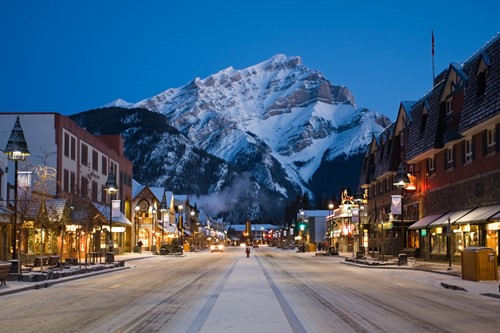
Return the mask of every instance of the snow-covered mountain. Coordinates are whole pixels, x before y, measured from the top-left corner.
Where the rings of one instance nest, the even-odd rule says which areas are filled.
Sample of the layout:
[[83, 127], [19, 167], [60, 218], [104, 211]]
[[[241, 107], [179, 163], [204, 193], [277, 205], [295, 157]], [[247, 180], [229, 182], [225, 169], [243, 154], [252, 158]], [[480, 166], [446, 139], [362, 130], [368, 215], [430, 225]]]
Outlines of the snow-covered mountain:
[[[356, 106], [352, 93], [345, 87], [332, 85], [320, 72], [308, 68], [302, 64], [301, 58], [279, 54], [266, 61], [242, 70], [237, 70], [230, 67], [204, 79], [197, 78], [185, 86], [166, 90], [160, 94], [136, 103], [132, 107], [143, 107], [163, 114], [184, 134], [200, 148], [232, 164], [240, 165], [247, 162], [248, 154], [256, 149], [264, 153], [263, 161], [255, 161], [263, 167], [278, 166], [284, 169], [288, 180], [297, 185], [304, 191], [310, 191], [309, 183], [317, 169], [324, 160], [330, 161], [341, 155], [349, 156], [359, 153], [371, 139], [373, 134], [377, 134], [391, 122], [381, 114]], [[262, 175], [268, 187], [287, 197], [286, 189], [271, 175]]]
[[[197, 78], [182, 87], [169, 89], [157, 95], [130, 105], [121, 105], [131, 110], [146, 109], [164, 116], [166, 122], [185, 136], [193, 147], [218, 158], [235, 171], [223, 173], [226, 177], [218, 186], [204, 187], [209, 191], [220, 192], [236, 183], [247, 189], [238, 202], [252, 209], [246, 209], [244, 214], [252, 214], [257, 217], [268, 216], [270, 211], [282, 213], [281, 208], [298, 195], [308, 191], [309, 196], [338, 194], [343, 187], [355, 188], [360, 170], [361, 153], [374, 135], [378, 135], [391, 121], [384, 115], [356, 106], [353, 94], [346, 87], [332, 85], [320, 72], [304, 66], [300, 58], [279, 54], [255, 66], [240, 70], [230, 67], [204, 79]], [[150, 147], [159, 160], [151, 163], [156, 166], [153, 174], [148, 173], [148, 178], [157, 177], [159, 186], [173, 185], [174, 181], [181, 181], [187, 186], [181, 175], [162, 165], [177, 162], [167, 158], [170, 148], [162, 144], [163, 139]], [[132, 141], [126, 141], [128, 155], [135, 165], [144, 165], [144, 160], [136, 158], [134, 146], [139, 142], [137, 138]], [[123, 112], [122, 123], [131, 117], [130, 113]], [[140, 129], [129, 129], [123, 135], [127, 137], [127, 132], [141, 133]], [[243, 185], [234, 179], [240, 176], [246, 180]], [[89, 124], [79, 118], [89, 129]], [[144, 176], [144, 170], [137, 174]], [[196, 183], [196, 177], [189, 177]], [[183, 193], [190, 193], [187, 187]], [[144, 179], [137, 179], [145, 184]], [[142, 150], [148, 146], [141, 145]]]
[[121, 107], [126, 108], [131, 106], [135, 103], [131, 103], [124, 100], [120, 98], [114, 100], [113, 101], [102, 106], [100, 107], [102, 108], [117, 107]]

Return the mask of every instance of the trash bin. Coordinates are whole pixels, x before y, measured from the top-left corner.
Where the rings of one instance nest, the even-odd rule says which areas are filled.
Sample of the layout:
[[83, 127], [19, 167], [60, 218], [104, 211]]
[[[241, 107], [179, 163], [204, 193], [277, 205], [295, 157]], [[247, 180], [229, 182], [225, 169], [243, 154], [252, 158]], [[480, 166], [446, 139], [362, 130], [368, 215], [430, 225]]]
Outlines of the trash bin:
[[314, 252], [316, 251], [316, 247], [314, 243], [309, 243], [309, 252]]
[[183, 251], [186, 252], [190, 252], [190, 244], [186, 242], [183, 247]]
[[467, 247], [461, 252], [462, 279], [473, 281], [494, 280], [498, 280], [498, 272], [497, 255], [493, 249], [484, 247]]
[[398, 255], [398, 266], [407, 265], [408, 265], [408, 258], [407, 254], [403, 253], [402, 253]]
[[106, 261], [107, 263], [111, 263], [115, 261], [114, 258], [114, 253], [112, 252], [107, 252], [106, 255]]

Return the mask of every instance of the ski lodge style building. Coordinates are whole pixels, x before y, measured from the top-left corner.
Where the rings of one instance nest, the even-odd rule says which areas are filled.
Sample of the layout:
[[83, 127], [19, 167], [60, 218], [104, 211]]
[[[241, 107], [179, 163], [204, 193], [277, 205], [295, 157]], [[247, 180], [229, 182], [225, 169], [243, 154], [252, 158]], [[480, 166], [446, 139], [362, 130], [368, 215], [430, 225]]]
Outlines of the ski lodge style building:
[[[499, 254], [500, 203], [500, 33], [462, 63], [453, 63], [435, 78], [433, 88], [417, 101], [401, 102], [397, 119], [367, 146], [360, 175], [360, 187], [365, 189], [368, 197], [365, 209], [364, 231], [369, 234], [368, 251], [383, 251], [388, 254], [396, 255], [401, 252], [412, 252], [415, 256], [427, 259], [447, 260], [460, 260], [461, 251], [468, 247], [489, 247]], [[402, 207], [401, 213], [393, 207]]]

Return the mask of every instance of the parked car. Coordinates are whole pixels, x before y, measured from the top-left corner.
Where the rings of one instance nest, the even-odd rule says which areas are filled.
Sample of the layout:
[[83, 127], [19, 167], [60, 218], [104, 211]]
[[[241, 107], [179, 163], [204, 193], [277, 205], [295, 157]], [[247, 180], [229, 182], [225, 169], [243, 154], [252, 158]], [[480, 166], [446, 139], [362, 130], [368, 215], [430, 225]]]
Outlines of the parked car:
[[217, 251], [222, 252], [223, 252], [224, 247], [223, 244], [219, 243], [213, 243], [210, 247], [210, 249], [212, 253]]

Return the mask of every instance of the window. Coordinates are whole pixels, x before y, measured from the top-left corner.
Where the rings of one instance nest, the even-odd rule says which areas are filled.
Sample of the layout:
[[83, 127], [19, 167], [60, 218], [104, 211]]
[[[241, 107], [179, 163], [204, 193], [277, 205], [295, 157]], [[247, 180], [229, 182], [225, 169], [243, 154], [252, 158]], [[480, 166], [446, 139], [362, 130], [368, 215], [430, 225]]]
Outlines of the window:
[[88, 164], [88, 147], [87, 145], [82, 143], [81, 150], [81, 164], [87, 166]]
[[428, 173], [430, 174], [434, 174], [435, 172], [435, 162], [434, 155], [433, 157], [429, 157], [427, 160], [427, 165]]
[[496, 149], [496, 129], [494, 128], [492, 128], [487, 130], [486, 143], [486, 150], [487, 154], [493, 153]]
[[452, 104], [452, 99], [450, 98], [446, 100], [446, 115], [448, 116], [452, 114], [453, 113]]
[[423, 114], [422, 113], [421, 118], [420, 131], [423, 132], [425, 131], [426, 127], [427, 119], [427, 115], [428, 117], [427, 113]]
[[472, 162], [473, 158], [473, 142], [472, 138], [470, 138], [465, 140], [465, 152], [464, 160], [466, 164]]
[[386, 155], [389, 156], [391, 152], [392, 144], [392, 140], [389, 140], [387, 144], [386, 151]]
[[64, 169], [63, 174], [63, 191], [65, 192], [69, 192], [69, 171], [66, 169]]
[[76, 176], [74, 172], [71, 172], [70, 175], [70, 191], [72, 194], [76, 194], [75, 188], [76, 186]]
[[81, 192], [80, 194], [81, 196], [86, 198], [88, 195], [88, 179], [85, 177], [81, 177]]
[[454, 166], [454, 150], [453, 148], [450, 148], [446, 149], [446, 169], [448, 170], [453, 168]]
[[486, 71], [482, 71], [484, 72], [479, 73], [477, 77], [477, 96], [481, 96], [482, 95], [485, 93], [486, 85]]
[[92, 181], [92, 199], [93, 201], [97, 201], [98, 193], [98, 185], [96, 181]]
[[98, 152], [96, 150], [92, 150], [92, 166], [93, 170], [98, 171]]
[[69, 158], [70, 146], [70, 138], [68, 133], [64, 133], [64, 156]]
[[106, 176], [107, 174], [107, 168], [108, 170], [107, 162], [107, 158], [104, 156], [102, 156], [101, 163], [101, 170], [103, 175]]
[[74, 160], [76, 159], [76, 138], [72, 137], [71, 138], [71, 159]]

